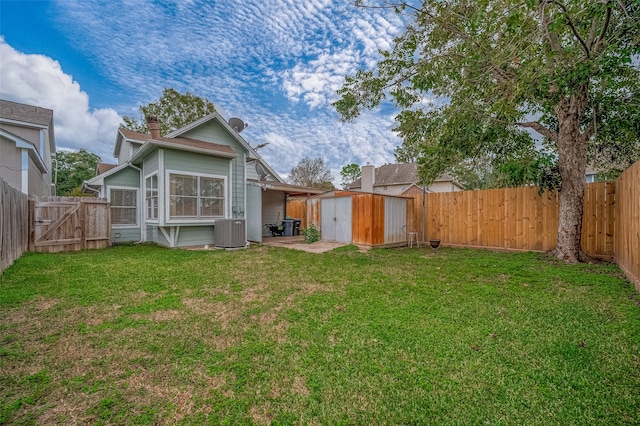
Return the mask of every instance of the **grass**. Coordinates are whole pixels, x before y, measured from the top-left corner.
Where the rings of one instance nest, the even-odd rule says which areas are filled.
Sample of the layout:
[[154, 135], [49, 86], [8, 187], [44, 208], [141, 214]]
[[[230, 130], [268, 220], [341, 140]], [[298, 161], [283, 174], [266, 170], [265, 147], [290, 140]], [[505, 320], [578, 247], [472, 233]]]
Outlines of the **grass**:
[[188, 251], [139, 246], [73, 253], [24, 255], [0, 277], [0, 423], [26, 424], [75, 423], [116, 424], [268, 424], [639, 424], [640, 404], [640, 297], [615, 265], [565, 265], [535, 253], [501, 253], [456, 249], [395, 249], [361, 252], [351, 246], [320, 255], [261, 246], [239, 251]]

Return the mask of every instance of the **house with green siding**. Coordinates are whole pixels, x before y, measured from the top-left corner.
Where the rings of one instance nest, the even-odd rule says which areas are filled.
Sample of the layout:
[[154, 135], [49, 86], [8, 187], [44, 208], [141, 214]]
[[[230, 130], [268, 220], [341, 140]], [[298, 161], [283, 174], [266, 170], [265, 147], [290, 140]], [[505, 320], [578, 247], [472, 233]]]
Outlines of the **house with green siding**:
[[[240, 134], [242, 128], [229, 124], [219, 113], [215, 112], [165, 136], [159, 134], [157, 119], [149, 117], [150, 134], [137, 133], [123, 128], [118, 129], [114, 151], [118, 164], [99, 167], [103, 172], [84, 183], [84, 190], [109, 200], [111, 216], [112, 238], [113, 243], [138, 242], [150, 242], [170, 247], [185, 247], [206, 245], [224, 247], [244, 247], [250, 241], [261, 242], [264, 236], [270, 235], [266, 225], [280, 221], [286, 217], [286, 200], [288, 196], [312, 195], [322, 191], [286, 184]], [[232, 119], [231, 124], [242, 122]]]

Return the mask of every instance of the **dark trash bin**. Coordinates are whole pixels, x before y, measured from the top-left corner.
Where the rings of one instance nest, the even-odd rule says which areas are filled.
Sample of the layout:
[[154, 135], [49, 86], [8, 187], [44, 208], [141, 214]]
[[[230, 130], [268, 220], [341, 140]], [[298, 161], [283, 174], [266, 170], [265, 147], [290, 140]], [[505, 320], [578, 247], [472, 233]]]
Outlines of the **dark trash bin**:
[[294, 221], [293, 235], [295, 236], [299, 236], [300, 234], [301, 219], [293, 219]]
[[289, 237], [293, 236], [294, 223], [294, 219], [286, 219], [284, 220], [283, 221], [284, 231], [284, 235], [285, 237]]

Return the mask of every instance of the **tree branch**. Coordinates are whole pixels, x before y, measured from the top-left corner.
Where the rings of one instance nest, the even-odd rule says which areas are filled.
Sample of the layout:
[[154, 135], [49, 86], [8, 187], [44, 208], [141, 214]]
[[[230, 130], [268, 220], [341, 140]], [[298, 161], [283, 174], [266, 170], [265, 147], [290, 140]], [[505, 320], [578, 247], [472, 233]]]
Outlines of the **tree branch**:
[[594, 48], [595, 50], [599, 50], [599, 49], [602, 44], [609, 25], [612, 11], [611, 3], [610, 0], [607, 4], [607, 12], [602, 30], [599, 37], [598, 38]]
[[519, 122], [515, 124], [521, 127], [525, 127], [530, 128], [534, 130], [543, 136], [555, 142], [558, 142], [558, 137], [557, 133], [552, 131], [540, 123], [536, 121], [531, 121], [529, 122]]
[[578, 40], [582, 46], [587, 56], [590, 57], [590, 50], [578, 32], [576, 28], [573, 23], [573, 21], [569, 15], [565, 5], [558, 1], [552, 1], [561, 8], [565, 16], [566, 21], [569, 25], [571, 29], [573, 34]]
[[551, 48], [556, 52], [561, 52], [562, 48], [560, 45], [558, 38], [556, 34], [549, 31], [549, 17], [546, 12], [545, 7], [551, 0], [541, 0], [539, 4], [540, 4], [540, 8], [541, 22], [550, 44]]

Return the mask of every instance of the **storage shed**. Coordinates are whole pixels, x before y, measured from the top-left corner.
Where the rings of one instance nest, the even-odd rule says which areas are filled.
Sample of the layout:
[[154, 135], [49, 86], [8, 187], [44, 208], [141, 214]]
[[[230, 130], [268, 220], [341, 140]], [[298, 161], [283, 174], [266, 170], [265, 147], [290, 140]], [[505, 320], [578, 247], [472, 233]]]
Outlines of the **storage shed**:
[[406, 245], [407, 237], [403, 229], [404, 225], [413, 224], [413, 198], [349, 191], [332, 191], [315, 197], [310, 197], [306, 200], [307, 214], [307, 224], [314, 224], [320, 231], [322, 240], [342, 242], [377, 247]]

